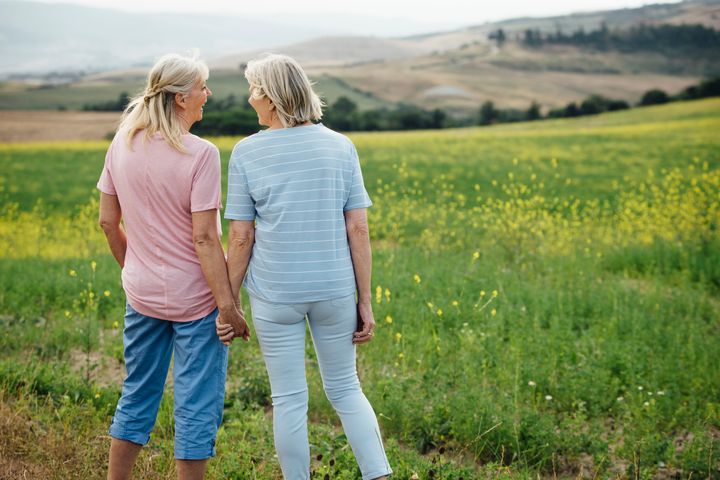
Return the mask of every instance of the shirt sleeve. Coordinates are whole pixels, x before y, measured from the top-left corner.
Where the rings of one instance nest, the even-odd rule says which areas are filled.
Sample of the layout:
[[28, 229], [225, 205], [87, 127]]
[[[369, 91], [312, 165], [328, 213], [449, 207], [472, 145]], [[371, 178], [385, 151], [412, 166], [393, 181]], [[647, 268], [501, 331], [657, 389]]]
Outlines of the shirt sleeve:
[[227, 205], [225, 211], [224, 217], [229, 220], [254, 220], [256, 215], [255, 204], [249, 190], [248, 180], [242, 165], [241, 157], [237, 152], [237, 150], [233, 150], [228, 171], [228, 186]]
[[220, 159], [219, 151], [214, 146], [208, 149], [203, 157], [198, 163], [192, 180], [190, 204], [191, 212], [197, 212], [221, 208], [221, 182]]
[[361, 208], [366, 208], [371, 206], [372, 202], [365, 188], [358, 155], [354, 145], [351, 145], [352, 177], [351, 184], [344, 207], [344, 211]]
[[107, 152], [103, 169], [100, 177], [97, 183], [96, 187], [102, 192], [106, 194], [116, 196], [117, 194], [110, 170], [112, 162], [113, 153], [113, 149], [114, 141], [109, 147]]

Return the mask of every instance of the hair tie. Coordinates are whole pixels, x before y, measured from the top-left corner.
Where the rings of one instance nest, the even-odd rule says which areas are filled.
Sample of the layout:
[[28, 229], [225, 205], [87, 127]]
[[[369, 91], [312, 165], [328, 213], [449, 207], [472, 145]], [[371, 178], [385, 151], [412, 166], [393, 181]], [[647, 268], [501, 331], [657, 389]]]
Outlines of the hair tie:
[[161, 93], [162, 93], [162, 90], [152, 90], [149, 92], [145, 93], [144, 98], [144, 103], [147, 105], [151, 99]]

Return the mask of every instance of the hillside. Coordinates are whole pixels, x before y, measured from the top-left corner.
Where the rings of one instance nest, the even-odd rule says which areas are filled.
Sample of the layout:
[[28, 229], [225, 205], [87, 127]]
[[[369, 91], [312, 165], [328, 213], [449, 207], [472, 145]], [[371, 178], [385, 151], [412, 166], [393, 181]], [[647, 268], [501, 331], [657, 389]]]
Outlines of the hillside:
[[[503, 108], [527, 108], [532, 101], [538, 101], [545, 111], [596, 93], [634, 103], [647, 89], [658, 88], [674, 93], [705, 77], [720, 74], [716, 52], [712, 55], [675, 54], [659, 51], [600, 51], [568, 45], [547, 45], [532, 49], [516, 39], [526, 29], [571, 32], [581, 28], [591, 31], [604, 24], [611, 30], [641, 24], [677, 24], [699, 22], [709, 27], [720, 28], [720, 0], [686, 0], [675, 4], [650, 5], [639, 8], [574, 14], [556, 17], [513, 19], [473, 26], [464, 29], [398, 38], [343, 36], [324, 37], [301, 41], [277, 48], [258, 48], [241, 53], [210, 58], [211, 74], [210, 85], [217, 97], [244, 96], [246, 85], [239, 66], [262, 52], [283, 52], [303, 62], [328, 104], [346, 95], [364, 109], [404, 102], [428, 108], [442, 108], [464, 114], [476, 110], [483, 101], [491, 100]], [[81, 109], [86, 103], [99, 103], [114, 99], [123, 91], [133, 93], [142, 88], [144, 67], [87, 75], [57, 84], [51, 79], [0, 83], [0, 110], [47, 109]], [[499, 28], [506, 32], [508, 40], [501, 45], [489, 40], [488, 35]]]
[[488, 99], [503, 107], [526, 108], [534, 99], [546, 108], [554, 108], [595, 93], [636, 103], [646, 90], [656, 87], [674, 93], [704, 77], [697, 67], [696, 61], [683, 58], [670, 58], [659, 54], [647, 53], [628, 54], [615, 52], [589, 52], [572, 46], [548, 46], [541, 49], [526, 48], [514, 42], [509, 42], [499, 48], [487, 42], [456, 50], [404, 60], [367, 63], [349, 66], [311, 68], [312, 73], [330, 75], [341, 78], [354, 87], [371, 92], [391, 102], [403, 102], [421, 105], [427, 108], [473, 109]]

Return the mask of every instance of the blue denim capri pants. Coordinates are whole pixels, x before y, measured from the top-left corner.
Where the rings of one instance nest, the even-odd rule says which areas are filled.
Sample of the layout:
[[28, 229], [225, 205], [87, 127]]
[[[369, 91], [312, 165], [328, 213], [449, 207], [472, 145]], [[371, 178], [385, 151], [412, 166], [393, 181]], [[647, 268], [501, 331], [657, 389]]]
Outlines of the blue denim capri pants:
[[124, 351], [127, 376], [123, 383], [122, 392], [109, 431], [111, 437], [143, 445], [147, 444], [154, 426], [162, 396], [171, 358], [174, 352], [173, 378], [175, 435], [174, 450], [176, 460], [197, 460], [206, 459], [215, 455], [215, 438], [222, 419], [228, 356], [227, 349], [220, 341], [216, 333], [215, 320], [218, 314], [217, 309], [203, 318], [187, 322], [174, 322], [146, 316], [137, 312], [128, 304], [126, 308], [124, 335]]

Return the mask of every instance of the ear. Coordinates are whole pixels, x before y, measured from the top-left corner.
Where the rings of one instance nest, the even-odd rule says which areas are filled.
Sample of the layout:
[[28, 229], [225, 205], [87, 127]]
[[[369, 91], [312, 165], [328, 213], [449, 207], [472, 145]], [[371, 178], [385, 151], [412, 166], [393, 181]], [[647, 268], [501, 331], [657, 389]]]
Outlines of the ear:
[[185, 99], [185, 95], [181, 93], [176, 93], [174, 99], [176, 104], [179, 106], [184, 108], [186, 103]]

